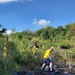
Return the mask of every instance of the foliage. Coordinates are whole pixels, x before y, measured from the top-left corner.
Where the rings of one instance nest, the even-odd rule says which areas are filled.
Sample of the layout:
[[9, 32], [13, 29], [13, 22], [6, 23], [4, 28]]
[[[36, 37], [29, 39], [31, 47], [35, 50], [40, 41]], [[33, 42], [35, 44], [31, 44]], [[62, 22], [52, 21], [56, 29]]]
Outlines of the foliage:
[[59, 46], [64, 49], [68, 49], [72, 47], [71, 44], [67, 43], [68, 42], [64, 42]]
[[[53, 53], [52, 54], [53, 62], [55, 63], [59, 62], [64, 63], [68, 61], [69, 60], [68, 58], [72, 59], [70, 58], [73, 58], [74, 60], [75, 56], [75, 51], [74, 49], [75, 45], [74, 41], [75, 41], [74, 39], [75, 35], [74, 31], [75, 33], [75, 24], [73, 23], [74, 24], [69, 24], [64, 27], [63, 26], [59, 26], [56, 28], [50, 27], [52, 26], [48, 26], [45, 28], [43, 28], [34, 32], [29, 30], [25, 30], [21, 32], [15, 32], [15, 29], [11, 30], [16, 33], [12, 33], [9, 37], [8, 35], [8, 39], [7, 41], [7, 36], [6, 38], [3, 34], [0, 38], [0, 75], [12, 75], [15, 69], [17, 70], [20, 69], [24, 69], [22, 68], [30, 70], [34, 69], [33, 70], [38, 67], [41, 66], [41, 65], [43, 61], [43, 56], [46, 50], [50, 48], [52, 46], [54, 46], [55, 49]], [[35, 57], [34, 54], [32, 52], [32, 48], [35, 42], [36, 43], [37, 43], [39, 47], [38, 52], [37, 50], [37, 54]], [[6, 56], [2, 55], [6, 52]], [[6, 49], [5, 51], [4, 47], [5, 45]], [[74, 35], [71, 35], [72, 34]]]

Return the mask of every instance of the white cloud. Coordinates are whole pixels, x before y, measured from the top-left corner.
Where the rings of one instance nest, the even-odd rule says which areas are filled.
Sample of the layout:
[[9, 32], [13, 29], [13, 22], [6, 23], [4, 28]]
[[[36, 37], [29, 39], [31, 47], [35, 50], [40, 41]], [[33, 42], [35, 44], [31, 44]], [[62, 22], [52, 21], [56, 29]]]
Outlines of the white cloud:
[[6, 31], [7, 35], [9, 35], [13, 32], [10, 30], [8, 30]]
[[29, 1], [33, 1], [31, 0], [0, 0], [0, 3], [4, 3], [13, 2], [20, 2]]
[[34, 19], [33, 20], [32, 24], [37, 24], [38, 23], [36, 18]]
[[0, 0], [0, 3], [6, 3], [14, 1], [19, 1], [17, 0]]
[[6, 32], [1, 34], [5, 35], [9, 35], [13, 33], [11, 30], [6, 30]]
[[41, 20], [38, 22], [40, 26], [41, 25], [46, 25], [50, 24], [50, 21], [46, 21], [44, 18], [43, 20]]
[[42, 25], [42, 26], [49, 25], [50, 24], [50, 20], [48, 21], [44, 19], [37, 21], [37, 19], [33, 19], [33, 23], [31, 24]]

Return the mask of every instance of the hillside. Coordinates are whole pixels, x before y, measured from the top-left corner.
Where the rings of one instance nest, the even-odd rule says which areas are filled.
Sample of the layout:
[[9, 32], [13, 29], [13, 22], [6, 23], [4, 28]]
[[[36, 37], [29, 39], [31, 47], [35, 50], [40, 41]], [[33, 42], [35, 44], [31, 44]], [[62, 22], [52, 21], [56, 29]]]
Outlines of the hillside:
[[[43, 56], [45, 51], [49, 48], [53, 46], [54, 46], [54, 52], [52, 53], [53, 63], [54, 64], [58, 63], [65, 64], [74, 64], [75, 66], [75, 38], [74, 40], [75, 36], [75, 23], [71, 23], [73, 24], [66, 25], [65, 27], [59, 26], [58, 28], [54, 28], [49, 26], [45, 28], [43, 28], [34, 32], [29, 30], [25, 30], [21, 32], [16, 32], [11, 34], [10, 36], [6, 35], [2, 35], [0, 31], [0, 75], [12, 75], [14, 71], [14, 70], [25, 69], [29, 70], [30, 72], [33, 68], [33, 71], [36, 67], [40, 67], [43, 61]], [[37, 56], [34, 56], [33, 51], [32, 53], [33, 44], [36, 42], [39, 46], [39, 50], [38, 48]]]

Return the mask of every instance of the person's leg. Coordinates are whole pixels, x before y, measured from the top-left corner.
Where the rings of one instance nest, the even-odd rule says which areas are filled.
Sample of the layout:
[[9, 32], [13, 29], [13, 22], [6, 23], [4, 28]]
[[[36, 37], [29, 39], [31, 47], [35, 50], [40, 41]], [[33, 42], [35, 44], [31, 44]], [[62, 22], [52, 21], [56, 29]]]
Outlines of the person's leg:
[[46, 65], [47, 64], [43, 63], [41, 69], [40, 74], [42, 74]]
[[52, 71], [52, 62], [50, 62], [50, 71]]
[[41, 68], [41, 70], [45, 70], [44, 69], [46, 65], [44, 62]]
[[48, 57], [47, 62], [48, 66], [49, 64], [50, 71], [52, 71], [52, 62]]
[[52, 62], [50, 62], [50, 71], [52, 71]]
[[46, 66], [46, 63], [47, 59], [44, 59], [43, 66], [42, 64], [41, 71], [43, 71]]

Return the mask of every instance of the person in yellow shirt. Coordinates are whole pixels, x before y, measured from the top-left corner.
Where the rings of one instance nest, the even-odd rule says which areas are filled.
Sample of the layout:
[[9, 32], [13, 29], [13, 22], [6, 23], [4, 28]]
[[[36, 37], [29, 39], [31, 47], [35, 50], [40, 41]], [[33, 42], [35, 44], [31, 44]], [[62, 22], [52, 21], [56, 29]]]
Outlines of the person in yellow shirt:
[[43, 71], [47, 64], [48, 66], [49, 64], [50, 71], [52, 71], [52, 60], [50, 60], [51, 54], [51, 53], [54, 49], [52, 46], [50, 49], [46, 50], [45, 54], [44, 55], [44, 61], [42, 67], [41, 66], [41, 71]]
[[37, 55], [37, 51], [39, 47], [36, 43], [35, 43], [32, 49], [33, 54], [36, 55]]

